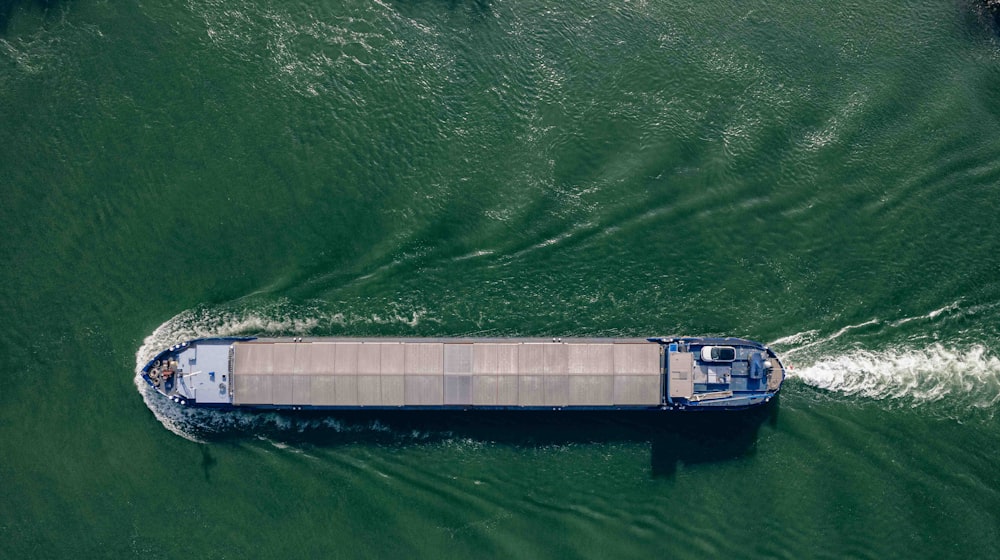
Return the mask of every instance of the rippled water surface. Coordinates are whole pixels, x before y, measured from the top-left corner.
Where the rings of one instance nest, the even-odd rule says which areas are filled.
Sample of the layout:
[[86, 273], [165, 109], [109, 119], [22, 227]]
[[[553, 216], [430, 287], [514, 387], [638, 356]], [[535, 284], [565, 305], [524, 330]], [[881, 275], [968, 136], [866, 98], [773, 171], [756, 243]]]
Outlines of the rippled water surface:
[[[1000, 40], [995, 23], [970, 0], [893, 5], [852, 2], [549, 2], [402, 0], [301, 3], [258, 0], [129, 3], [12, 1], [0, 3], [0, 416], [0, 545], [11, 558], [96, 557], [761, 557], [988, 558], [1000, 547], [1000, 453], [996, 450], [1000, 404]], [[570, 336], [735, 335], [767, 342], [792, 366], [777, 407], [749, 414], [689, 417], [582, 414], [340, 414], [220, 413], [180, 409], [136, 382], [136, 369], [159, 349], [192, 337], [239, 334], [314, 336]]]

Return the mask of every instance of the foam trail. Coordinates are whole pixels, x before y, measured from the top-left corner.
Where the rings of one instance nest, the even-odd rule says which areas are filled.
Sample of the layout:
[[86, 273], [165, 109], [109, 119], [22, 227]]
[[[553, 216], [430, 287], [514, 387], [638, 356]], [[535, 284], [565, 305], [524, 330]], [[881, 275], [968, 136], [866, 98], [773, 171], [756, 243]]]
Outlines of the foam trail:
[[803, 343], [813, 338], [820, 333], [817, 329], [814, 329], [805, 331], [780, 338], [768, 344], [768, 346], [791, 345]]
[[987, 409], [994, 408], [1000, 401], [1000, 359], [989, 354], [983, 345], [973, 345], [962, 348], [947, 347], [940, 344], [934, 344], [922, 349], [894, 348], [883, 350], [853, 350], [841, 355], [821, 357], [812, 364], [789, 372], [790, 376], [818, 388], [880, 400], [890, 399], [909, 403], [914, 406], [946, 400], [953, 407]]
[[[879, 324], [880, 320], [876, 318], [862, 323], [843, 327], [831, 335], [809, 342], [797, 347], [784, 351], [782, 355], [788, 356], [806, 349], [835, 340], [852, 330]], [[796, 341], [800, 341], [807, 336], [812, 337], [816, 331], [808, 331], [805, 333], [801, 333], [780, 339], [773, 344], [777, 344], [785, 340], [785, 338], [796, 339]]]
[[947, 306], [942, 307], [922, 316], [912, 317], [907, 317], [893, 322], [890, 326], [898, 327], [910, 322], [922, 320], [933, 320], [945, 313], [949, 312], [953, 312], [959, 309], [960, 302], [957, 301]]

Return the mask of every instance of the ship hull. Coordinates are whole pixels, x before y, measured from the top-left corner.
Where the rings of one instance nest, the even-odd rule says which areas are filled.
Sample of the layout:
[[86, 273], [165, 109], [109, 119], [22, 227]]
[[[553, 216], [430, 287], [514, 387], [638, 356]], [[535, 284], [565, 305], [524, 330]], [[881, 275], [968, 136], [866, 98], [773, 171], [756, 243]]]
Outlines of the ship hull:
[[190, 340], [163, 350], [141, 369], [142, 378], [160, 394], [182, 406], [232, 410], [352, 411], [357, 410], [463, 411], [722, 411], [743, 410], [767, 404], [779, 393], [785, 370], [772, 350], [756, 342], [737, 338], [563, 339], [445, 338], [277, 338], [231, 337]]

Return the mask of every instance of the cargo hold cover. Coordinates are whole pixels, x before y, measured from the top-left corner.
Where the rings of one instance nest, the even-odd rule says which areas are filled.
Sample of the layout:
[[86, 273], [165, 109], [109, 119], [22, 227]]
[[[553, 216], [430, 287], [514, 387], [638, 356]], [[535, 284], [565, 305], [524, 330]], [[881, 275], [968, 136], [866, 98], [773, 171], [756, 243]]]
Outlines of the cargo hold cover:
[[660, 345], [642, 340], [616, 340], [551, 342], [533, 341], [478, 341], [466, 339], [423, 341], [352, 340], [342, 341], [271, 342], [267, 341], [236, 342], [232, 367], [233, 405], [258, 405], [348, 407], [414, 407], [469, 406], [498, 407], [637, 406], [657, 406], [662, 402]]

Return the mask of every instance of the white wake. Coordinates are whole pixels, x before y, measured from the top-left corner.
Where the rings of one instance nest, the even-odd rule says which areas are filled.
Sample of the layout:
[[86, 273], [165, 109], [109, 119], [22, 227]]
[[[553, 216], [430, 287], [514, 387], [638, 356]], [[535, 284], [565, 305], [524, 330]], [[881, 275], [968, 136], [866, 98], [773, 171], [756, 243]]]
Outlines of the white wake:
[[822, 356], [804, 367], [792, 369], [789, 373], [791, 378], [799, 379], [811, 386], [852, 396], [860, 396], [879, 400], [890, 399], [916, 406], [921, 404], [947, 401], [950, 407], [987, 409], [995, 407], [1000, 403], [1000, 360], [981, 345], [953, 347], [935, 343], [919, 349], [900, 347], [881, 350], [858, 349], [835, 355]]

